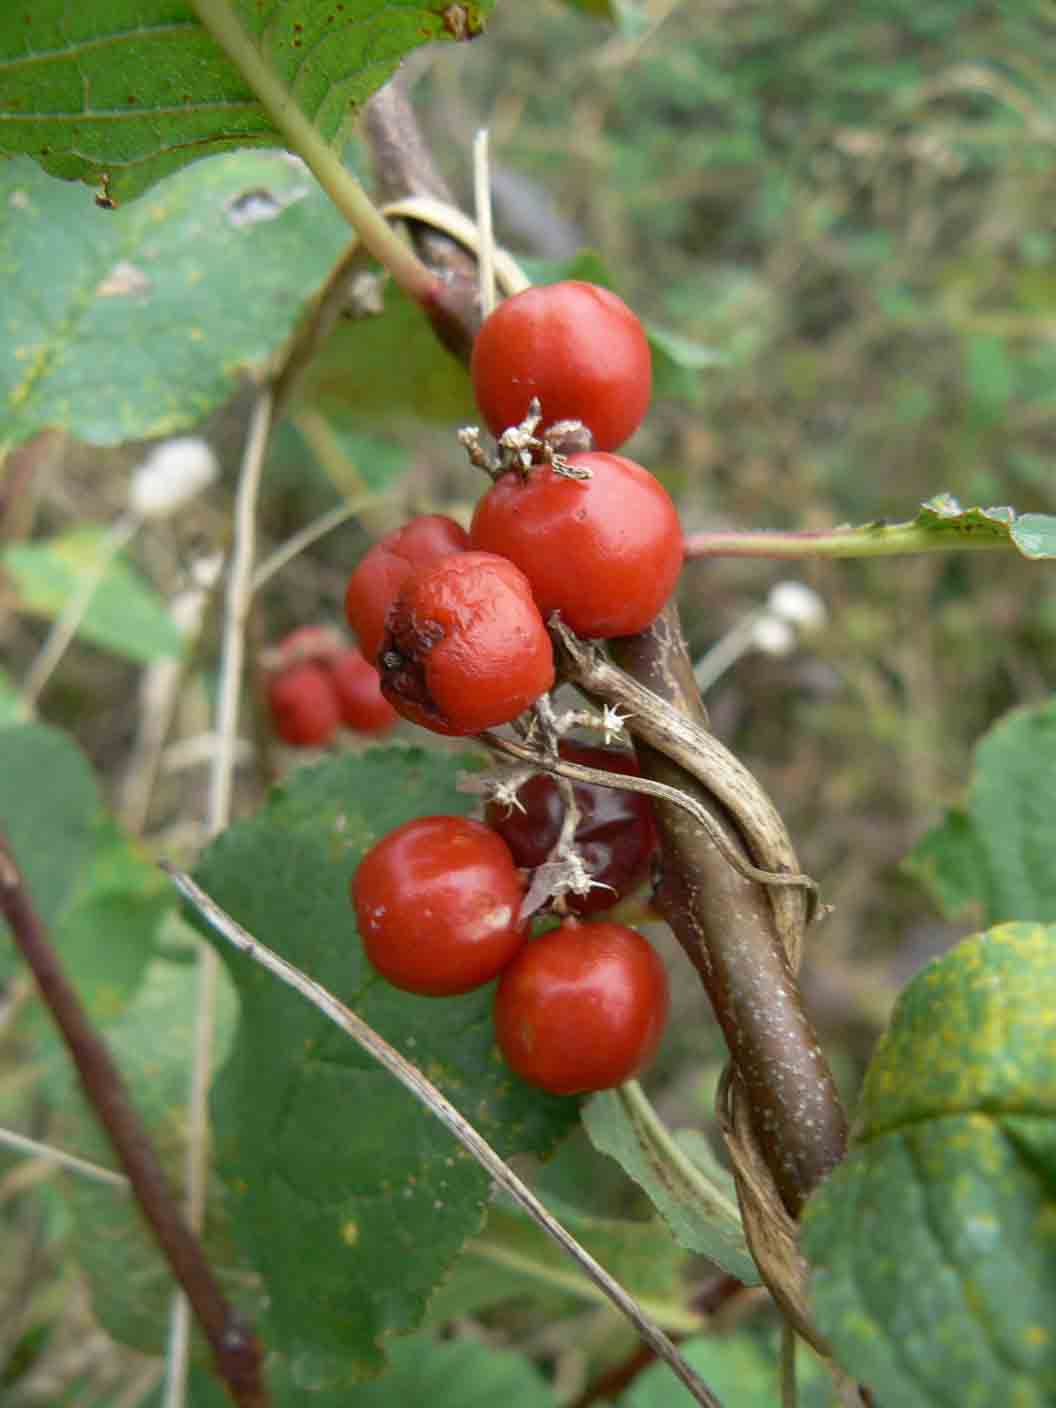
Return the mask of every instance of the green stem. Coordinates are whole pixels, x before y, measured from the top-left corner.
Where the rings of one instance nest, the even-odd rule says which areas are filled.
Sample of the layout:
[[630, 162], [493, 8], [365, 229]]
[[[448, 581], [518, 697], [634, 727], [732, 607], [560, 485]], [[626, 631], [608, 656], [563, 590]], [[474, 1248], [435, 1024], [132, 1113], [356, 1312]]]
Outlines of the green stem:
[[676, 1172], [683, 1185], [695, 1193], [700, 1206], [723, 1216], [730, 1226], [740, 1228], [742, 1224], [738, 1209], [729, 1199], [724, 1190], [714, 1183], [681, 1149], [636, 1080], [631, 1080], [620, 1086], [617, 1093], [631, 1120], [645, 1134], [652, 1145], [663, 1157], [669, 1168]]
[[[584, 1276], [537, 1260], [530, 1255], [490, 1241], [485, 1237], [468, 1241], [465, 1250], [468, 1254], [562, 1292], [606, 1306], [610, 1303], [605, 1294]], [[636, 1297], [640, 1306], [664, 1329], [675, 1334], [691, 1334], [706, 1329], [706, 1318], [682, 1306], [650, 1297]]]
[[396, 234], [328, 143], [296, 104], [295, 100], [241, 24], [227, 0], [191, 0], [200, 20], [242, 75], [291, 149], [299, 155], [359, 236], [364, 246], [392, 275], [396, 282], [419, 304], [432, 304], [441, 286], [439, 279]]
[[683, 543], [686, 561], [707, 557], [755, 557], [772, 559], [845, 558], [865, 558], [958, 550], [991, 550], [1015, 547], [1006, 531], [995, 529], [993, 533], [954, 527], [942, 531], [906, 522], [902, 523], [840, 529], [829, 532], [735, 531], [701, 532], [688, 535]]

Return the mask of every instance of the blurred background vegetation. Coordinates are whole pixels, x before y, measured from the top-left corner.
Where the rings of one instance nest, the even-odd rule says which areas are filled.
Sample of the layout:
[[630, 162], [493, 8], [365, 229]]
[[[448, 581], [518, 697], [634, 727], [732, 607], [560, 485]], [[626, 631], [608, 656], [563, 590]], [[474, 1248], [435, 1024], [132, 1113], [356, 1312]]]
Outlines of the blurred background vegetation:
[[[416, 57], [414, 99], [428, 141], [465, 209], [472, 209], [470, 145], [479, 126], [491, 129], [499, 238], [518, 256], [553, 261], [596, 250], [619, 292], [651, 323], [710, 352], [687, 397], [659, 399], [629, 451], [663, 478], [677, 498], [686, 528], [812, 528], [914, 516], [919, 502], [944, 489], [964, 502], [1056, 514], [1056, 12], [1042, 0], [870, 0], [852, 7], [829, 0], [625, 0], [612, 4], [503, 0], [482, 38]], [[693, 654], [703, 654], [790, 576], [808, 583], [828, 606], [828, 626], [782, 657], [749, 652], [708, 693], [714, 729], [764, 780], [833, 913], [811, 935], [805, 972], [809, 1000], [849, 1096], [898, 989], [921, 962], [973, 927], [945, 922], [901, 863], [922, 834], [965, 795], [977, 739], [1010, 708], [1042, 700], [1053, 686], [1056, 607], [1051, 571], [1007, 553], [789, 565], [729, 558], [691, 564], [680, 594]], [[473, 414], [456, 393], [439, 421], [360, 425], [331, 444], [311, 413], [277, 435], [261, 504], [264, 553], [339, 499], [400, 469], [399, 493], [300, 556], [262, 596], [257, 645], [307, 621], [338, 620], [345, 578], [369, 540], [412, 508], [465, 512], [481, 486], [456, 449], [452, 428]], [[118, 796], [134, 726], [135, 667], [78, 644], [44, 700], [43, 717], [73, 730]], [[246, 403], [210, 425], [226, 465], [223, 492], [136, 546], [141, 567], [169, 595], [195, 552], [225, 540]], [[119, 513], [137, 447], [103, 454], [67, 447], [35, 511], [50, 530]], [[682, 1117], [705, 1118], [721, 1051], [691, 990], [659, 1070], [660, 1103]], [[162, 777], [147, 834], [171, 849], [204, 814], [204, 769]], [[2, 628], [9, 672], [19, 678], [39, 646], [46, 626], [23, 617]], [[562, 1193], [577, 1186], [576, 1145], [548, 1176]], [[198, 697], [183, 720], [186, 733], [208, 728], [207, 700]]]

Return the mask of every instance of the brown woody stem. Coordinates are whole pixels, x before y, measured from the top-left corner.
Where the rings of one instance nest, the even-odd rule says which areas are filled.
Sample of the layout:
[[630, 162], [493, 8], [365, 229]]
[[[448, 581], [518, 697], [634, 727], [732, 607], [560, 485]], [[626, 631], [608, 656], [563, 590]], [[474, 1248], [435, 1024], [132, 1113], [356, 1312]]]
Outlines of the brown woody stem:
[[213, 1352], [216, 1370], [238, 1408], [267, 1408], [269, 1398], [261, 1376], [262, 1347], [245, 1318], [227, 1301], [198, 1243], [186, 1225], [170, 1185], [132, 1103], [126, 1086], [103, 1041], [93, 1028], [46, 935], [26, 887], [5, 833], [0, 829], [0, 909], [70, 1052], [88, 1101], [107, 1134], [142, 1213], [174, 1275], [184, 1292]]
[[[702, 827], [682, 806], [655, 801], [663, 843], [663, 876], [657, 898], [663, 913], [701, 977], [725, 1037], [738, 1076], [748, 1096], [756, 1140], [787, 1210], [796, 1217], [810, 1192], [843, 1155], [847, 1125], [829, 1069], [804, 1010], [799, 987], [775, 918], [774, 891], [732, 867], [708, 828]], [[680, 715], [705, 728], [706, 715], [696, 687], [674, 608], [670, 606], [652, 628], [636, 636], [610, 642], [612, 656], [628, 674]], [[655, 732], [650, 742], [643, 738], [643, 718], [629, 718], [643, 775], [678, 788], [705, 805], [730, 844], [758, 863], [758, 850], [739, 829], [729, 808], [717, 800], [713, 790], [662, 751]]]

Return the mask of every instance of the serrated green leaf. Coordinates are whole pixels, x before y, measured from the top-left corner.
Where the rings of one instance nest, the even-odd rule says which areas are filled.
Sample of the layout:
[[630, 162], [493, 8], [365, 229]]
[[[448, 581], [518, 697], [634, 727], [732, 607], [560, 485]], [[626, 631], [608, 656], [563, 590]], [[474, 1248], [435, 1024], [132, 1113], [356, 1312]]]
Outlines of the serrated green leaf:
[[[429, 1305], [429, 1322], [436, 1325], [509, 1299], [529, 1299], [535, 1307], [551, 1305], [556, 1315], [576, 1301], [609, 1305], [608, 1298], [529, 1217], [504, 1198], [490, 1213], [484, 1231], [472, 1240], [447, 1281], [438, 1290]], [[700, 1319], [687, 1308], [680, 1274], [686, 1259], [661, 1222], [589, 1217], [552, 1198], [546, 1199], [549, 1210], [663, 1328], [685, 1333], [700, 1325]]]
[[[183, 640], [163, 600], [133, 565], [117, 557], [109, 562], [92, 595], [77, 632], [89, 642], [142, 663], [182, 654]], [[62, 536], [41, 542], [13, 543], [0, 554], [0, 563], [14, 580], [22, 609], [51, 618], [58, 616], [94, 574], [106, 551], [107, 534], [95, 527], [80, 527]]]
[[958, 917], [971, 903], [980, 905], [987, 925], [1010, 920], [1050, 921], [1056, 918], [1056, 738], [1056, 700], [1038, 707], [1016, 711], [1003, 719], [977, 744], [974, 771], [966, 809], [952, 812], [923, 838], [905, 864], [926, 884], [948, 915]]
[[717, 1163], [702, 1140], [693, 1141], [691, 1134], [682, 1133], [676, 1151], [658, 1141], [648, 1124], [640, 1118], [622, 1090], [597, 1093], [583, 1110], [583, 1124], [594, 1146], [618, 1161], [628, 1175], [644, 1189], [682, 1247], [706, 1256], [745, 1284], [757, 1284], [760, 1279], [744, 1238], [732, 1179]]
[[804, 1250], [813, 1268], [812, 1287], [816, 1319], [844, 1368], [899, 1408], [990, 1408], [995, 1403], [1041, 1408], [1056, 1398], [1056, 969], [1056, 928], [1010, 923], [969, 939], [923, 970], [903, 994], [866, 1076], [851, 1153], [810, 1200], [804, 1218]]
[[[145, 1353], [162, 1354], [166, 1346], [173, 1288], [172, 1273], [158, 1250], [130, 1194], [72, 1173], [63, 1179], [63, 1193], [71, 1213], [77, 1260], [88, 1282], [94, 1315], [113, 1337]], [[186, 1107], [198, 995], [197, 973], [193, 967], [160, 962], [153, 964], [134, 1001], [106, 1027], [106, 1040], [136, 1107], [178, 1195], [182, 1177]], [[230, 1241], [222, 1188], [212, 1189], [204, 1239], [207, 1256], [235, 1303], [252, 1319], [259, 1314], [259, 1284]], [[51, 1077], [52, 1092], [62, 1110], [60, 1135], [63, 1147], [104, 1166], [115, 1167], [114, 1157], [95, 1115], [86, 1104], [68, 1065], [63, 1065]], [[219, 986], [216, 1012], [219, 1055], [226, 1046], [234, 1023], [235, 998], [225, 977]]]
[[166, 180], [148, 200], [116, 211], [98, 210], [82, 188], [46, 177], [26, 158], [0, 164], [0, 265], [5, 275], [5, 334], [0, 355], [0, 406], [4, 407], [3, 443], [18, 444], [43, 427], [57, 424], [84, 441], [105, 445], [169, 433], [196, 424], [232, 393], [246, 367], [263, 362], [284, 340], [349, 237], [346, 225], [302, 165], [279, 153], [233, 153]]
[[[243, 1006], [237, 1041], [214, 1090], [218, 1167], [231, 1188], [237, 1233], [264, 1277], [271, 1301], [268, 1341], [310, 1369], [315, 1384], [334, 1387], [381, 1367], [380, 1336], [419, 1325], [431, 1292], [483, 1220], [489, 1179], [418, 1102], [310, 1005], [253, 963], [223, 946]], [[488, 988], [460, 998], [438, 1000], [399, 993], [372, 973], [358, 941], [347, 886], [363, 851], [396, 825], [418, 814], [465, 813], [472, 803], [455, 789], [456, 774], [470, 760], [413, 749], [375, 749], [298, 771], [258, 815], [231, 828], [210, 847], [196, 871], [198, 882], [246, 927], [336, 994], [434, 1080], [501, 1153], [546, 1152], [577, 1118], [578, 1102], [533, 1092], [507, 1072], [495, 1049]]]
[[[53, 175], [98, 184], [107, 176], [111, 196], [126, 201], [191, 161], [242, 145], [281, 146], [280, 137], [239, 72], [204, 29], [192, 7], [177, 0], [99, 0], [71, 11], [65, 0], [35, 0], [32, 5], [6, 6], [0, 13], [0, 150], [30, 155]], [[291, 98], [328, 141], [338, 141], [366, 99], [391, 76], [406, 53], [424, 43], [449, 37], [444, 5], [402, 0], [286, 0], [281, 6], [263, 7], [251, 0], [232, 0], [231, 8]], [[495, 0], [473, 0], [463, 5], [466, 38], [478, 33]]]

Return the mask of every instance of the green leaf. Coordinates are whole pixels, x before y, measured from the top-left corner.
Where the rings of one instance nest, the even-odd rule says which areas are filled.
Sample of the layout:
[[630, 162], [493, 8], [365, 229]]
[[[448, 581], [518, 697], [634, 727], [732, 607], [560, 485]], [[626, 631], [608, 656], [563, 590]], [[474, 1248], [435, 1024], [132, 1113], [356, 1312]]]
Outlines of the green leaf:
[[[429, 1322], [437, 1325], [510, 1299], [527, 1300], [535, 1307], [551, 1306], [557, 1316], [577, 1302], [610, 1305], [607, 1297], [543, 1231], [507, 1198], [490, 1211], [485, 1231], [471, 1240], [453, 1272], [430, 1301]], [[681, 1275], [686, 1259], [659, 1220], [647, 1221], [589, 1217], [551, 1197], [546, 1199], [549, 1210], [663, 1328], [684, 1333], [700, 1325], [700, 1317], [687, 1309]]]
[[[83, 639], [143, 664], [183, 653], [183, 640], [164, 602], [134, 566], [119, 557], [110, 561], [90, 600], [77, 634]], [[106, 551], [107, 534], [97, 527], [80, 527], [62, 536], [42, 542], [13, 543], [0, 554], [0, 562], [14, 580], [22, 609], [51, 618], [57, 617], [93, 577]]]
[[[710, 1335], [682, 1342], [679, 1350], [712, 1391], [727, 1408], [779, 1408], [781, 1401], [779, 1378], [779, 1349], [776, 1336], [766, 1337], [746, 1330], [732, 1335]], [[666, 1365], [654, 1363], [635, 1380], [632, 1388], [619, 1399], [620, 1408], [691, 1408], [694, 1401], [686, 1388], [676, 1380]], [[833, 1400], [829, 1387], [829, 1378], [816, 1359], [801, 1344], [797, 1359], [798, 1408], [829, 1408]]]
[[27, 710], [20, 693], [8, 674], [0, 667], [0, 728], [27, 721]]
[[[333, 1387], [381, 1367], [380, 1336], [419, 1325], [430, 1294], [483, 1220], [489, 1179], [436, 1120], [389, 1075], [310, 1005], [251, 961], [223, 946], [243, 1006], [237, 1041], [213, 1093], [219, 1167], [232, 1192], [237, 1233], [265, 1280], [271, 1303], [268, 1342], [288, 1353], [306, 1382]], [[200, 884], [247, 928], [329, 989], [423, 1070], [502, 1153], [548, 1151], [577, 1117], [578, 1102], [533, 1092], [508, 1072], [494, 1047], [490, 989], [443, 1001], [401, 994], [373, 974], [359, 943], [347, 887], [363, 850], [413, 815], [467, 812], [472, 802], [454, 788], [458, 768], [474, 760], [413, 749], [374, 749], [298, 771], [259, 814], [229, 829], [205, 854], [196, 874]]]
[[[65, 0], [36, 0], [30, 4], [0, 9], [0, 67], [5, 75], [0, 100], [0, 150], [31, 155], [52, 175], [98, 184], [108, 176], [110, 195], [125, 202], [193, 160], [243, 145], [279, 146], [283, 143], [240, 73], [203, 28], [191, 6], [176, 0], [96, 0], [71, 12]], [[443, 5], [400, 0], [342, 0], [334, 5], [313, 0], [288, 0], [275, 10], [248, 0], [232, 0], [231, 8], [293, 100], [327, 140], [338, 141], [366, 99], [391, 76], [406, 53], [422, 44], [447, 37]], [[495, 0], [471, 0], [463, 6], [466, 38], [478, 33]]]
[[[78, 1262], [88, 1282], [94, 1315], [114, 1338], [145, 1353], [164, 1354], [174, 1280], [130, 1194], [73, 1173], [63, 1179], [62, 1189], [73, 1219], [73, 1236]], [[133, 1102], [178, 1195], [182, 1180], [185, 1134], [185, 1117], [198, 990], [196, 969], [159, 961], [152, 966], [134, 1001], [106, 1028], [107, 1043], [130, 1090]], [[236, 1305], [253, 1319], [260, 1314], [258, 1281], [231, 1244], [222, 1188], [212, 1188], [205, 1235], [206, 1254]], [[68, 1066], [63, 1066], [52, 1082], [63, 1113], [60, 1128], [63, 1147], [109, 1168], [117, 1163]], [[226, 1046], [233, 1026], [235, 1003], [229, 982], [219, 984], [216, 1021], [221, 1046]]]
[[1011, 507], [1000, 507], [963, 509], [953, 496], [943, 493], [924, 503], [911, 527], [924, 530], [928, 535], [939, 536], [967, 544], [970, 540], [974, 545], [982, 539], [996, 543], [1011, 542], [1026, 558], [1041, 559], [1056, 557], [1056, 516], [1037, 514], [1018, 515]]
[[809, 1201], [804, 1220], [804, 1250], [813, 1267], [812, 1288], [816, 1319], [845, 1369], [872, 1388], [880, 1401], [906, 1408], [989, 1408], [996, 1403], [1041, 1408], [1056, 1399], [1056, 992], [1056, 928], [1010, 923], [969, 939], [923, 970], [904, 992], [866, 1075], [852, 1151]]
[[699, 343], [653, 324], [646, 324], [646, 330], [652, 352], [653, 396], [681, 400], [693, 403], [699, 396], [699, 372], [723, 364], [728, 359], [715, 348]]
[[[322, 1392], [298, 1384], [287, 1361], [268, 1355], [268, 1383], [274, 1408], [392, 1408], [396, 1405], [434, 1405], [438, 1408], [522, 1408], [555, 1408], [556, 1398], [540, 1373], [529, 1361], [513, 1352], [466, 1340], [438, 1341], [428, 1334], [413, 1334], [391, 1344], [391, 1367], [374, 1382]], [[189, 1402], [196, 1408], [229, 1408], [230, 1399], [213, 1374], [192, 1370]], [[143, 1408], [164, 1408], [164, 1384], [143, 1403]]]
[[450, 424], [479, 421], [467, 369], [427, 333], [420, 308], [391, 283], [385, 290], [383, 311], [377, 315], [339, 322], [305, 374], [298, 396], [302, 402], [317, 409], [336, 425], [390, 425], [394, 417], [413, 418]]
[[[45, 426], [58, 425], [85, 441], [104, 445], [165, 434], [196, 424], [232, 393], [246, 367], [261, 363], [282, 344], [348, 238], [347, 226], [303, 167], [283, 154], [272, 152], [231, 154], [165, 181], [148, 200], [114, 212], [99, 210], [81, 188], [48, 178], [24, 158], [0, 164], [0, 265], [4, 270], [8, 328], [0, 355], [0, 406], [5, 407], [3, 441], [15, 445]], [[16, 11], [8, 9], [0, 25], [15, 22]], [[102, 7], [89, 6], [82, 11], [85, 19]]]
[[661, 1139], [622, 1089], [596, 1094], [583, 1109], [583, 1123], [594, 1146], [618, 1161], [630, 1177], [640, 1184], [684, 1248], [707, 1257], [745, 1284], [758, 1284], [759, 1276], [744, 1239], [732, 1178], [717, 1163], [703, 1139], [683, 1131], [675, 1148]]
[[103, 811], [96, 781], [88, 760], [65, 733], [37, 723], [0, 728], [0, 816], [40, 919], [48, 930], [58, 921], [97, 842], [97, 824]]
[[172, 888], [164, 876], [122, 833], [110, 817], [103, 816], [95, 827], [94, 853], [81, 874], [78, 886], [55, 928], [54, 939], [65, 968], [91, 1018], [107, 1026], [137, 988], [155, 951], [154, 938], [164, 917], [175, 909]]
[[973, 776], [966, 809], [953, 811], [920, 842], [905, 864], [932, 892], [947, 915], [958, 918], [970, 905], [979, 905], [987, 925], [1010, 920], [1051, 921], [1056, 912], [1056, 700], [1039, 707], [1017, 711], [1005, 717], [977, 744]]

